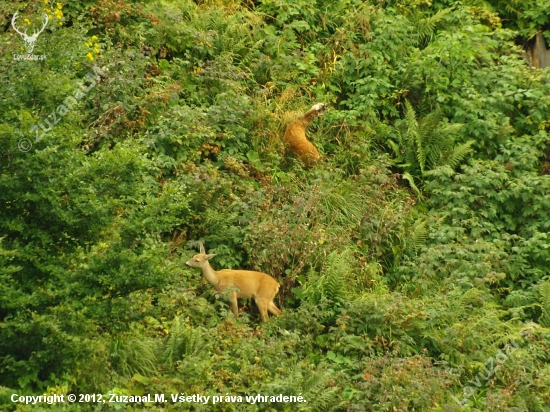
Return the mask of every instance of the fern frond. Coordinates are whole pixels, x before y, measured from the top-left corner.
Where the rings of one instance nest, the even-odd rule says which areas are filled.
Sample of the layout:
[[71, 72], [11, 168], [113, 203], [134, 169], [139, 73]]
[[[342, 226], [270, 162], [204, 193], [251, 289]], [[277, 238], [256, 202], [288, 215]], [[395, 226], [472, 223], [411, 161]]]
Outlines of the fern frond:
[[408, 181], [411, 187], [418, 197], [422, 197], [422, 195], [419, 189], [415, 183], [414, 180], [413, 176], [410, 173], [406, 172], [402, 174], [402, 178]]
[[441, 166], [448, 165], [453, 168], [459, 165], [471, 150], [472, 140], [461, 145], [455, 146], [455, 138], [463, 124], [449, 124], [445, 122], [441, 110], [437, 109], [418, 120], [414, 108], [409, 101], [405, 99], [405, 107], [403, 127], [399, 130], [399, 145], [393, 141], [387, 142], [395, 154], [394, 160], [405, 172], [402, 177], [409, 181], [414, 191], [419, 195], [421, 194], [415, 184], [413, 177], [424, 177], [432, 170]]
[[462, 127], [464, 125], [461, 123], [452, 123], [440, 128], [441, 133], [445, 134], [447, 136], [452, 136], [452, 137], [456, 136]]
[[316, 393], [322, 391], [327, 385], [329, 381], [329, 376], [325, 375], [318, 375], [310, 371], [306, 371], [306, 375], [303, 380], [302, 388], [304, 391]]
[[541, 303], [542, 311], [542, 315], [539, 320], [540, 324], [545, 327], [550, 327], [550, 281], [545, 281], [540, 287]]
[[426, 149], [423, 143], [423, 137], [420, 133], [416, 133], [415, 138], [417, 157], [418, 163], [420, 168], [421, 174], [424, 174], [425, 170], [426, 162], [426, 154], [425, 149]]
[[409, 145], [404, 147], [404, 159], [406, 163], [406, 165], [404, 165], [404, 169], [408, 171], [412, 171], [416, 172], [418, 168], [418, 164], [415, 147], [411, 146], [413, 145]]
[[[416, 160], [422, 172], [424, 168], [425, 162], [424, 148], [422, 140], [422, 135], [419, 130], [419, 125], [417, 119], [416, 114], [412, 105], [407, 99], [405, 102], [406, 111], [405, 112], [405, 116], [407, 127], [407, 139], [408, 147], [413, 149]], [[409, 161], [412, 159], [408, 159]]]
[[409, 248], [413, 250], [416, 254], [421, 247], [425, 245], [428, 235], [428, 231], [426, 227], [426, 222], [422, 220], [417, 220], [414, 224], [410, 235], [409, 242]]
[[443, 20], [445, 16], [451, 12], [453, 8], [446, 8], [439, 11], [433, 15], [429, 17], [421, 19], [416, 22], [416, 26], [418, 31], [421, 36], [426, 37], [431, 36], [435, 30], [437, 24]]
[[423, 117], [419, 122], [418, 129], [421, 134], [425, 135], [429, 135], [433, 133], [439, 127], [443, 117], [441, 110], [436, 110]]
[[308, 279], [302, 295], [309, 301], [314, 304], [318, 304], [323, 300], [334, 303], [344, 300], [348, 296], [347, 283], [346, 279], [352, 271], [353, 252], [347, 248], [340, 254], [335, 250], [328, 256], [326, 266], [321, 275], [312, 270], [308, 274]]
[[329, 388], [331, 389], [316, 392], [316, 396], [308, 406], [312, 408], [310, 410], [322, 412], [334, 410], [331, 406], [337, 401], [338, 397], [338, 393], [336, 388]]
[[180, 317], [176, 317], [173, 322], [172, 326], [170, 330], [166, 344], [165, 355], [166, 360], [170, 365], [180, 360], [185, 356], [193, 356], [198, 354], [205, 348], [206, 344], [204, 337], [200, 330], [194, 328], [186, 323], [185, 320]]
[[405, 112], [405, 116], [407, 127], [407, 138], [410, 142], [412, 136], [418, 132], [418, 124], [416, 114], [412, 105], [408, 100], [405, 100], [405, 105], [406, 109]]
[[453, 151], [449, 155], [445, 162], [445, 164], [453, 168], [457, 167], [462, 161], [468, 153], [472, 151], [471, 147], [475, 140], [470, 140], [463, 144], [454, 147]]
[[427, 148], [427, 161], [426, 165], [428, 169], [432, 169], [437, 165], [438, 165], [443, 155], [441, 147], [445, 144], [441, 143], [440, 145], [434, 144]]
[[334, 411], [341, 407], [337, 389], [329, 387], [332, 374], [323, 363], [315, 367], [305, 367], [300, 364], [296, 364], [281, 380], [268, 384], [269, 390], [273, 393], [292, 394], [301, 393], [308, 403], [297, 404], [295, 409], [298, 411], [310, 411], [321, 412]]
[[398, 162], [400, 162], [402, 161], [401, 150], [400, 152], [400, 147], [398, 144], [391, 140], [387, 140], [387, 143], [393, 151], [395, 156], [395, 160]]

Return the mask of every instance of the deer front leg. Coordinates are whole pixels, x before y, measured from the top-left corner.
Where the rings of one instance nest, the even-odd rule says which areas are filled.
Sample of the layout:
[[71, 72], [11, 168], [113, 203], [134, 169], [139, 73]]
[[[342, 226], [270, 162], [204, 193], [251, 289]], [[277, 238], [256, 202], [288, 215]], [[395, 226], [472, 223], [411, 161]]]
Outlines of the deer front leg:
[[231, 307], [231, 309], [235, 316], [236, 317], [238, 317], [238, 307], [237, 294], [238, 293], [234, 292], [230, 294], [231, 303], [230, 301]]

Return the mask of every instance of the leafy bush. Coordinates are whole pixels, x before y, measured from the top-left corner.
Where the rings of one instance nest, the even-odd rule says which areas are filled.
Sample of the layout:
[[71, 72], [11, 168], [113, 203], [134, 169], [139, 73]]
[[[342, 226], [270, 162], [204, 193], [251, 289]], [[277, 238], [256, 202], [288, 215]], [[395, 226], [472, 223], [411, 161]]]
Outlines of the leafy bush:
[[[18, 2], [22, 22], [31, 33], [43, 8], [50, 9], [52, 23], [39, 36], [35, 50], [48, 56], [42, 61], [13, 60], [24, 41], [9, 27], [16, 5], [1, 4], [0, 103], [0, 386], [0, 410], [31, 410], [34, 406], [11, 403], [11, 394], [96, 393], [130, 395], [151, 393], [247, 396], [303, 393], [306, 404], [247, 403], [114, 405], [115, 409], [272, 410], [455, 410], [463, 409], [492, 411], [543, 410], [550, 408], [549, 326], [549, 136], [550, 100], [548, 72], [528, 67], [519, 45], [540, 30], [548, 37], [548, 2], [423, 0], [207, 2], [173, 1], [78, 0], [64, 4]], [[215, 269], [236, 268], [268, 272], [282, 285], [276, 299], [284, 314], [258, 325], [254, 305], [247, 301], [236, 320], [224, 301], [186, 262], [201, 240], [215, 257]], [[282, 138], [286, 124], [316, 102], [325, 102], [331, 108], [307, 130], [324, 158], [314, 167], [305, 169], [286, 154]], [[49, 128], [52, 113], [85, 82], [88, 73], [100, 73], [86, 94]], [[487, 362], [513, 342], [519, 344], [489, 377]], [[97, 405], [81, 405], [76, 410], [93, 410]], [[37, 130], [48, 129], [37, 141]]]

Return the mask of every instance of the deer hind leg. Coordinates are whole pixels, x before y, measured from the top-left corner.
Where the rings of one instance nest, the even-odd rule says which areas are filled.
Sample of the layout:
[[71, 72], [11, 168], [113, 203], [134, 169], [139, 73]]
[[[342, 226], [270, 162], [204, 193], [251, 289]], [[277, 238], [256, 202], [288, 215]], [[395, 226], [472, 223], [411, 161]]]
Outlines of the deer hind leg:
[[230, 294], [231, 303], [230, 301], [231, 307], [231, 309], [235, 316], [236, 317], [238, 317], [238, 307], [237, 294], [238, 293], [234, 292]]
[[263, 322], [267, 322], [268, 318], [268, 307], [269, 301], [264, 298], [255, 298], [255, 302], [258, 308]]
[[274, 303], [273, 301], [270, 301], [268, 305], [268, 311], [274, 315], [278, 316], [282, 314], [282, 311], [279, 309], [277, 307]]

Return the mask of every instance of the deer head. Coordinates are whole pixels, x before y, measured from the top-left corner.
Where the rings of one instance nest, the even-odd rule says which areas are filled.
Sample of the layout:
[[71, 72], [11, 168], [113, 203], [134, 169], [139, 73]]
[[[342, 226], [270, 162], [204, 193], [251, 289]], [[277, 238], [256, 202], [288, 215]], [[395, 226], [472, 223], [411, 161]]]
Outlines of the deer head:
[[43, 25], [41, 29], [33, 32], [32, 36], [27, 35], [27, 29], [23, 32], [17, 29], [16, 24], [16, 20], [18, 16], [18, 11], [13, 15], [12, 22], [12, 26], [15, 31], [22, 36], [24, 41], [27, 54], [31, 54], [33, 51], [35, 43], [38, 37], [45, 28], [48, 22], [48, 16], [45, 12], [43, 15], [45, 20]]
[[323, 103], [318, 103], [314, 105], [313, 105], [311, 109], [316, 111], [318, 116], [322, 116], [325, 111], [326, 110], [328, 109], [327, 105]]
[[205, 267], [210, 265], [206, 262], [217, 255], [213, 254], [206, 254], [204, 246], [201, 242], [200, 245], [200, 253], [196, 255], [186, 263], [188, 266], [201, 269], [201, 270]]

